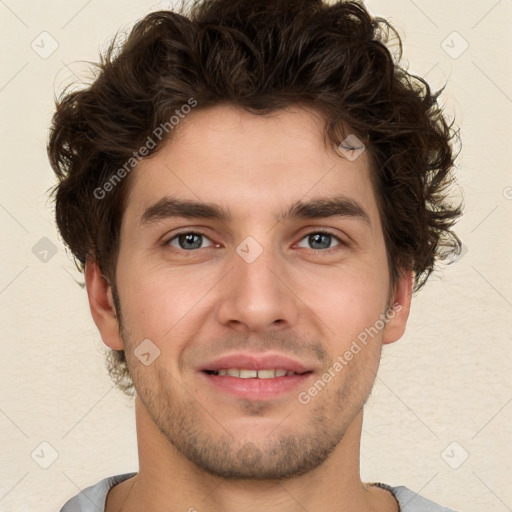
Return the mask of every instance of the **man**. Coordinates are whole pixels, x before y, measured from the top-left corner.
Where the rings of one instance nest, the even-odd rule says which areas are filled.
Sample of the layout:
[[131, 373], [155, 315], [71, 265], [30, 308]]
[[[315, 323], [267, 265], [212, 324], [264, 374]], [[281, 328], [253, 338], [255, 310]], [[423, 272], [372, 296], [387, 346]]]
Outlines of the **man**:
[[422, 512], [447, 510], [403, 487], [360, 482], [359, 451], [364, 406], [374, 383], [383, 344], [395, 342], [404, 334], [413, 292], [421, 289], [439, 259], [459, 253], [460, 241], [450, 229], [462, 210], [447, 203], [446, 190], [453, 178], [452, 132], [427, 84], [399, 67], [385, 45], [391, 28], [355, 2], [236, 0], [207, 0], [195, 4], [187, 13], [154, 12], [138, 23], [118, 51], [113, 43], [101, 63], [99, 76], [89, 88], [68, 94], [58, 102], [49, 142], [49, 157], [59, 178], [55, 197], [58, 228], [84, 272], [92, 316], [110, 353], [108, 371], [122, 390], [134, 394], [140, 471], [107, 478], [67, 502], [61, 512], [245, 511]]

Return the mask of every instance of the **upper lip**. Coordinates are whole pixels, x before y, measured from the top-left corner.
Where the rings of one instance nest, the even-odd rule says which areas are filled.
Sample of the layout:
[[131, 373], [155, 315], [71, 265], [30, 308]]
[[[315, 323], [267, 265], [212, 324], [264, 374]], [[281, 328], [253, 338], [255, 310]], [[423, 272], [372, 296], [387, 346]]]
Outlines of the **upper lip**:
[[274, 353], [259, 354], [249, 353], [242, 353], [238, 353], [228, 354], [206, 364], [200, 368], [200, 371], [210, 370], [215, 371], [232, 368], [256, 370], [275, 369], [283, 369], [288, 371], [292, 371], [298, 374], [312, 371], [312, 368], [287, 356]]

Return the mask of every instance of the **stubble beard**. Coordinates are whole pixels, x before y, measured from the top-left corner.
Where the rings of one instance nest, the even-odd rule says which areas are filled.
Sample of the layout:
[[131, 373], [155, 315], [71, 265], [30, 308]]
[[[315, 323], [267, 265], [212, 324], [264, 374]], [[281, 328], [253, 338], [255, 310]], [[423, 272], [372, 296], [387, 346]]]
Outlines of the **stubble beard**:
[[[134, 384], [136, 394], [154, 423], [167, 440], [181, 455], [208, 473], [225, 479], [240, 480], [278, 480], [300, 476], [322, 465], [342, 440], [346, 431], [356, 416], [363, 408], [370, 395], [379, 363], [381, 350], [366, 358], [362, 356], [346, 378], [339, 377], [339, 384], [332, 383], [338, 388], [329, 391], [323, 390], [309, 404], [302, 404], [298, 401], [290, 414], [283, 414], [283, 420], [267, 435], [253, 440], [245, 438], [245, 433], [229, 431], [222, 426], [222, 418], [216, 418], [215, 412], [192, 397], [186, 390], [180, 391], [180, 386], [166, 368], [142, 366], [133, 354], [134, 344], [123, 324], [120, 308], [119, 298], [116, 293], [113, 298], [116, 303], [121, 336], [124, 342], [127, 365]], [[265, 413], [266, 406], [260, 402], [246, 400], [241, 402], [240, 414], [257, 417]], [[296, 410], [303, 414], [304, 409], [308, 411], [306, 422], [297, 427], [297, 421], [293, 419]]]
[[[222, 424], [222, 418], [217, 417], [214, 407], [201, 404], [184, 389], [181, 393], [181, 388], [165, 368], [150, 371], [128, 356], [127, 360], [138, 397], [154, 423], [170, 444], [184, 457], [208, 473], [225, 479], [240, 480], [277, 480], [300, 476], [316, 468], [325, 462], [341, 441], [346, 431], [369, 397], [373, 383], [367, 388], [361, 388], [361, 379], [346, 381], [337, 389], [333, 401], [322, 400], [322, 393], [327, 399], [327, 391], [323, 390], [307, 406], [297, 402], [291, 413], [283, 413], [283, 418], [268, 435], [250, 439], [245, 432], [227, 430]], [[245, 400], [240, 402], [240, 415], [256, 417], [264, 415], [266, 407], [262, 402]], [[306, 422], [299, 426], [293, 412], [300, 412], [303, 419], [303, 411], [308, 411]], [[362, 367], [354, 370], [360, 376]]]

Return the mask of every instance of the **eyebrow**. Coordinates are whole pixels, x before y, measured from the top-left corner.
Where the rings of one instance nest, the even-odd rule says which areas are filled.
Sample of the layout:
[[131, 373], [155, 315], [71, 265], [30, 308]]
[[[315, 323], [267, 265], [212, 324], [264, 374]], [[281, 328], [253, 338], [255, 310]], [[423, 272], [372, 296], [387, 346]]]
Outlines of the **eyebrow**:
[[[370, 217], [361, 205], [354, 200], [343, 196], [339, 196], [332, 198], [315, 199], [305, 202], [300, 200], [294, 203], [287, 209], [276, 216], [277, 222], [295, 219], [317, 219], [335, 217], [348, 217], [362, 221], [371, 227]], [[231, 221], [232, 217], [229, 210], [217, 204], [200, 202], [191, 200], [174, 198], [169, 196], [161, 199], [146, 209], [141, 218], [141, 224], [145, 225], [175, 217], [180, 217], [194, 219], [200, 218], [205, 219], [218, 220], [226, 223]]]

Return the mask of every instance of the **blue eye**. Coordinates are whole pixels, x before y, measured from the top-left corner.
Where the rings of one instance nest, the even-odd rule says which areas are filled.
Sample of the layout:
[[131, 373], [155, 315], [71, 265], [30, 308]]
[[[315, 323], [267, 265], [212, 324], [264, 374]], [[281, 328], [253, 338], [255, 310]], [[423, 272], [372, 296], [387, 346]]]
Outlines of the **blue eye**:
[[330, 233], [326, 232], [312, 232], [305, 236], [302, 240], [306, 240], [311, 245], [313, 250], [324, 250], [332, 248], [330, 246], [332, 241], [336, 241], [336, 245], [341, 245], [342, 243], [340, 239]]
[[[186, 250], [187, 251], [204, 248], [202, 245], [202, 240], [209, 240], [206, 236], [200, 233], [192, 232], [184, 232], [176, 235], [169, 239], [166, 243], [178, 249]], [[177, 247], [173, 242], [177, 241], [178, 245]], [[208, 247], [212, 246], [214, 244], [210, 244]]]
[[[172, 246], [175, 249], [188, 252], [192, 252], [196, 250], [212, 247], [215, 245], [205, 234], [198, 232], [193, 232], [189, 231], [179, 233], [168, 239], [164, 244]], [[346, 245], [340, 238], [328, 232], [320, 231], [315, 231], [304, 236], [297, 246], [306, 248], [316, 252], [325, 251], [341, 245]], [[303, 245], [305, 239], [307, 246]], [[209, 245], [202, 245], [207, 242]]]

